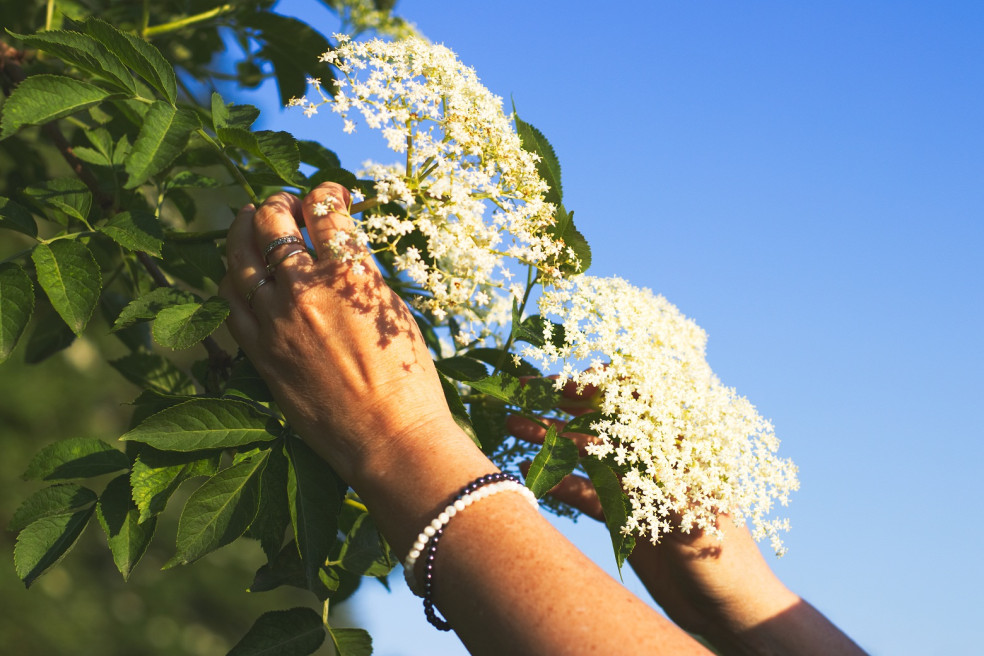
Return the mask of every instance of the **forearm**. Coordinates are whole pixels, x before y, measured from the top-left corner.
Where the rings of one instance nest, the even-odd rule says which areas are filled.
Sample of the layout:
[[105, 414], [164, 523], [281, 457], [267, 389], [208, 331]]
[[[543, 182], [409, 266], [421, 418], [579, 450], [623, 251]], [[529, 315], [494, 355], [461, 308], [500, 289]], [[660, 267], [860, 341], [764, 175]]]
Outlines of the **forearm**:
[[[707, 652], [685, 633], [642, 603], [580, 553], [519, 495], [508, 493], [487, 498], [455, 516], [442, 536], [435, 566], [435, 602], [473, 654], [576, 654], [599, 653], [703, 654]], [[451, 434], [440, 449], [408, 449], [375, 457], [369, 469], [356, 475], [353, 484], [398, 554], [404, 555], [423, 526], [431, 520], [461, 487], [477, 477], [497, 469], [455, 428], [442, 428]]]

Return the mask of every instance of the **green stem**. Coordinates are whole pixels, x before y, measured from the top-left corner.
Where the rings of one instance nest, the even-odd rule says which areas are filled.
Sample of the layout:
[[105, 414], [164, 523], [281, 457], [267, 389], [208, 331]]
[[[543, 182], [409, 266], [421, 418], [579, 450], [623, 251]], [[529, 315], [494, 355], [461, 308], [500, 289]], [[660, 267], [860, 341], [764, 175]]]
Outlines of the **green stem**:
[[204, 242], [209, 242], [227, 238], [228, 229], [216, 229], [218, 230], [195, 232], [191, 232], [165, 231], [165, 240], [171, 242], [193, 243]]
[[149, 25], [150, 13], [149, 4], [149, 0], [143, 0], [142, 5], [142, 11], [140, 27], [140, 34], [145, 34], [147, 30]]
[[46, 11], [45, 30], [51, 30], [53, 22], [53, 17], [55, 5], [55, 0], [48, 0], [47, 2]]
[[[521, 322], [523, 313], [528, 302], [531, 291], [537, 279], [533, 274], [534, 268], [532, 265], [528, 265], [528, 271], [526, 287], [522, 300], [519, 306], [517, 315]], [[514, 318], [512, 323], [510, 333], [505, 345], [493, 371], [492, 375], [498, 373], [502, 366], [515, 339], [517, 328]]]
[[352, 205], [349, 209], [349, 214], [352, 215], [374, 208], [380, 204], [377, 198], [373, 197]]
[[207, 11], [163, 24], [144, 28], [141, 35], [145, 39], [149, 39], [159, 35], [180, 30], [186, 27], [199, 23], [207, 21], [224, 14], [233, 11], [235, 7], [231, 4], [226, 4]]
[[202, 129], [198, 129], [197, 134], [213, 147], [216, 151], [222, 155], [227, 168], [230, 172], [237, 180], [249, 197], [252, 204], [258, 207], [261, 203], [258, 197], [236, 164], [229, 159], [221, 145], [217, 142]]

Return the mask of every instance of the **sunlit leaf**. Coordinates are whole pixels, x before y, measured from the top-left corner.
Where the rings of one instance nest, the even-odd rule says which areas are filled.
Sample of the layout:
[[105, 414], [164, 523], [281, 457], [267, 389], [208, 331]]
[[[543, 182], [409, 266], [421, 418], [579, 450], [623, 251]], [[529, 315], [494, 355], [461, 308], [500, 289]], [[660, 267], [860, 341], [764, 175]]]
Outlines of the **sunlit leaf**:
[[391, 558], [389, 549], [379, 532], [369, 513], [361, 513], [346, 535], [345, 540], [338, 557], [341, 564], [347, 571], [366, 576], [384, 576], [392, 570], [396, 563], [395, 559]]
[[38, 244], [31, 253], [36, 268], [39, 284], [45, 292], [54, 308], [76, 335], [81, 335], [92, 314], [98, 300], [101, 289], [102, 280], [99, 266], [88, 248], [78, 240], [60, 240], [45, 244]]
[[121, 91], [135, 95], [136, 89], [131, 75], [119, 58], [90, 36], [76, 32], [57, 30], [36, 32], [32, 35], [15, 35], [29, 45], [58, 57], [58, 58], [110, 83]]
[[113, 556], [114, 562], [125, 580], [128, 579], [133, 568], [143, 556], [153, 536], [156, 526], [156, 518], [139, 524], [139, 512], [132, 499], [128, 474], [124, 474], [112, 480], [106, 487], [99, 499], [97, 507], [97, 517], [106, 535], [108, 545]]
[[228, 399], [201, 398], [187, 401], [170, 407], [148, 418], [135, 428], [123, 435], [120, 439], [141, 442], [160, 450], [184, 452], [239, 447], [251, 444], [271, 441], [279, 435], [281, 427], [278, 421], [244, 402]]
[[100, 42], [121, 59], [123, 63], [133, 70], [158, 91], [163, 94], [167, 101], [172, 104], [176, 101], [177, 93], [176, 78], [172, 67], [160, 52], [152, 45], [146, 41], [131, 34], [123, 32], [106, 22], [90, 16], [83, 24], [86, 32]]
[[485, 365], [478, 361], [469, 357], [460, 356], [456, 356], [435, 361], [436, 368], [443, 374], [454, 380], [464, 381], [477, 380], [487, 377], [489, 372]]
[[615, 557], [619, 572], [625, 561], [634, 549], [636, 539], [632, 536], [623, 534], [621, 529], [625, 525], [628, 515], [628, 501], [617, 476], [606, 463], [589, 456], [581, 460], [581, 465], [589, 477], [598, 495], [605, 517], [605, 522], [611, 537]]
[[541, 498], [562, 481], [565, 477], [573, 472], [578, 463], [578, 447], [571, 439], [560, 436], [552, 423], [547, 430], [542, 447], [533, 460], [527, 473], [525, 483], [537, 498]]
[[125, 188], [135, 188], [171, 164], [184, 149], [192, 132], [201, 127], [198, 115], [190, 109], [176, 108], [166, 102], [158, 101], [151, 105], [144, 117], [140, 131], [127, 159], [126, 170], [129, 176]]
[[97, 86], [66, 77], [46, 74], [31, 76], [16, 86], [2, 107], [3, 113], [0, 119], [0, 140], [7, 138], [23, 126], [34, 125], [42, 125], [56, 119], [70, 115], [97, 104], [109, 97], [111, 93]]
[[327, 629], [338, 656], [370, 656], [372, 652], [372, 639], [368, 632], [362, 629], [352, 628], [337, 628], [328, 626]]
[[219, 472], [204, 483], [189, 498], [179, 519], [177, 539], [177, 553], [164, 567], [190, 563], [235, 540], [243, 534], [255, 517], [259, 501], [259, 482], [270, 451], [262, 451]]
[[130, 462], [125, 454], [96, 438], [70, 438], [50, 444], [34, 456], [23, 475], [24, 479], [62, 480], [93, 477], [129, 468]]
[[230, 312], [228, 301], [217, 296], [208, 299], [202, 303], [196, 303], [173, 306], [162, 309], [157, 315], [153, 329], [153, 335], [158, 344], [174, 349], [187, 349], [199, 343], [221, 325]]
[[181, 483], [191, 478], [202, 476], [213, 476], [218, 470], [219, 454], [204, 456], [199, 453], [177, 453], [143, 449], [133, 465], [130, 477], [133, 499], [139, 511], [138, 521], [143, 522], [155, 516], [164, 510], [168, 500]]
[[152, 255], [159, 256], [163, 243], [163, 231], [158, 221], [151, 212], [122, 212], [116, 215], [106, 224], [100, 227], [101, 231], [129, 250], [146, 252]]
[[160, 287], [130, 302], [122, 311], [114, 323], [112, 330], [116, 331], [130, 326], [138, 322], [153, 320], [162, 309], [173, 306], [194, 303], [199, 299], [193, 294], [170, 287]]

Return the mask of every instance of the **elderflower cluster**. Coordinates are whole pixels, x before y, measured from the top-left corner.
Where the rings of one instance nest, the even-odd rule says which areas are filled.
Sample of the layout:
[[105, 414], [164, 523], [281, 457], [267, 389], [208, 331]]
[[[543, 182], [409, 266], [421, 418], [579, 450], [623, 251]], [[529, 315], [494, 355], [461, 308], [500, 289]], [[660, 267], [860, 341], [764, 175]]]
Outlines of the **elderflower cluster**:
[[502, 100], [483, 87], [473, 69], [463, 65], [448, 48], [418, 40], [353, 42], [339, 35], [339, 47], [321, 57], [341, 72], [332, 98], [315, 82], [312, 86], [319, 99], [296, 99], [291, 103], [313, 116], [325, 103], [343, 117], [346, 132], [355, 131], [357, 119], [381, 133], [392, 150], [403, 155], [400, 166], [369, 165], [363, 173], [374, 181], [376, 210], [366, 213], [359, 226], [375, 249], [392, 253], [394, 265], [420, 289], [419, 306], [431, 311], [438, 320], [463, 307], [481, 305], [496, 294], [513, 294], [512, 269], [517, 263], [536, 267], [546, 281], [559, 277], [561, 266], [577, 263], [575, 254], [550, 233], [556, 208], [543, 199], [549, 188], [536, 172], [536, 156], [523, 149], [511, 119], [502, 110]]
[[655, 543], [676, 524], [686, 533], [696, 528], [716, 533], [715, 516], [729, 512], [737, 521], [750, 520], [755, 538], [769, 537], [777, 554], [783, 551], [779, 531], [788, 529], [788, 520], [768, 519], [775, 500], [786, 506], [790, 492], [798, 488], [795, 464], [776, 455], [779, 443], [771, 426], [744, 397], [722, 384], [705, 361], [706, 334], [666, 299], [617, 278], [600, 278], [581, 275], [546, 289], [539, 301], [539, 313], [563, 325], [563, 340], [555, 339], [551, 322], [546, 322], [544, 347], [529, 346], [520, 353], [546, 367], [560, 367], [558, 389], [573, 380], [579, 387], [596, 386], [602, 418], [590, 424], [599, 437], [587, 450], [591, 455], [614, 463], [623, 475], [622, 483], [632, 505], [624, 532], [647, 536]]

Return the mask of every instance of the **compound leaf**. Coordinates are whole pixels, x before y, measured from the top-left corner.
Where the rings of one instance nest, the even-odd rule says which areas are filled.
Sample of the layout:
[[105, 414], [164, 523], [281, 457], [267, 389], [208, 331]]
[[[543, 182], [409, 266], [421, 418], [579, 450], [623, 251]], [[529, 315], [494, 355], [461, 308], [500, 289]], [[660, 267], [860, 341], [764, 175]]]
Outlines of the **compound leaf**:
[[71, 514], [63, 514], [44, 517], [30, 524], [19, 533], [14, 551], [14, 560], [16, 572], [27, 588], [49, 568], [57, 563], [74, 545], [94, 512], [95, 508], [91, 507]]
[[24, 126], [33, 125], [42, 125], [56, 119], [67, 116], [97, 104], [110, 97], [111, 93], [97, 86], [66, 77], [45, 74], [30, 76], [17, 86], [3, 105], [3, 114], [0, 120], [0, 140], [7, 138]]
[[98, 499], [96, 493], [89, 489], [75, 484], [59, 484], [40, 489], [27, 498], [16, 510], [8, 525], [8, 530], [16, 532], [25, 528], [30, 524], [40, 519], [57, 515], [72, 514], [88, 507]]
[[201, 303], [192, 303], [173, 306], [162, 309], [157, 315], [153, 329], [153, 335], [158, 344], [177, 350], [189, 348], [199, 343], [221, 325], [230, 312], [230, 306], [224, 298], [214, 296]]
[[563, 478], [572, 473], [578, 462], [578, 447], [572, 440], [559, 435], [554, 425], [550, 424], [547, 430], [542, 447], [534, 458], [526, 475], [525, 483], [537, 498], [541, 498], [563, 480]]
[[156, 526], [156, 518], [143, 523], [138, 522], [140, 512], [133, 501], [128, 475], [124, 474], [110, 481], [99, 499], [97, 507], [97, 517], [107, 537], [107, 542], [116, 565], [125, 580], [144, 554], [153, 536]]
[[157, 101], [151, 105], [144, 116], [141, 129], [126, 161], [126, 171], [129, 177], [125, 186], [129, 189], [135, 188], [152, 176], [166, 168], [183, 151], [192, 132], [202, 126], [196, 113], [189, 109], [177, 108], [168, 103]]

